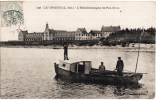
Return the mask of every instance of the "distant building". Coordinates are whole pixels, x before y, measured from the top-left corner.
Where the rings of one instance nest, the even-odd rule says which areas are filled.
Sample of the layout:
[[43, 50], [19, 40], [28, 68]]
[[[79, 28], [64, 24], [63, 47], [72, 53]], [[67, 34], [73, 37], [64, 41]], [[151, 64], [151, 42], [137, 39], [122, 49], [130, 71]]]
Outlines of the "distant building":
[[87, 33], [86, 29], [84, 28], [78, 28], [75, 35], [75, 40], [91, 40], [91, 34]]
[[109, 36], [110, 34], [121, 30], [120, 27], [121, 26], [106, 26], [108, 27], [102, 26], [101, 31], [99, 30], [92, 30], [88, 33], [92, 35], [92, 40], [100, 40], [100, 38], [105, 38]]
[[33, 32], [35, 33], [30, 33], [25, 35], [25, 41], [42, 41], [43, 39], [43, 33], [41, 32]]
[[47, 22], [45, 29], [45, 31], [44, 32], [40, 32], [28, 33], [27, 29], [26, 31], [22, 31], [22, 30], [20, 31], [18, 37], [19, 41], [49, 41], [53, 40], [57, 41], [57, 40], [61, 41], [74, 40], [100, 40], [101, 37], [105, 38], [109, 36], [110, 34], [121, 30], [120, 27], [121, 26], [110, 26], [108, 27], [102, 26], [101, 31], [99, 30], [91, 30], [88, 34], [85, 28], [79, 28], [75, 31], [58, 30], [49, 29], [49, 26]]
[[25, 41], [25, 34], [29, 33], [26, 31], [28, 30], [24, 31], [21, 30], [18, 35], [18, 40], [21, 41]]
[[53, 40], [54, 38], [54, 30], [53, 29], [49, 29], [49, 26], [47, 22], [46, 27], [43, 35], [43, 39], [44, 41], [47, 40]]
[[28, 33], [27, 29], [26, 31], [20, 31], [19, 35], [18, 36], [19, 41], [42, 41], [43, 39], [43, 33], [41, 32]]
[[92, 37], [91, 40], [100, 40], [100, 39], [102, 36], [102, 32], [97, 30], [92, 30], [88, 33], [91, 34]]
[[121, 31], [121, 30], [120, 26], [102, 26], [101, 30], [102, 34], [102, 37], [106, 38], [107, 37], [112, 33], [119, 31]]
[[55, 36], [54, 34], [54, 40], [65, 40], [66, 37], [65, 36], [67, 32], [68, 31], [62, 30], [54, 30], [55, 34], [54, 32]]
[[69, 40], [75, 40], [75, 37], [76, 31], [67, 31], [66, 35], [66, 39]]
[[57, 30], [49, 29], [49, 27], [47, 23], [46, 26], [44, 33], [44, 40], [59, 40], [63, 41], [70, 40], [75, 40], [75, 31], [71, 31], [61, 30]]

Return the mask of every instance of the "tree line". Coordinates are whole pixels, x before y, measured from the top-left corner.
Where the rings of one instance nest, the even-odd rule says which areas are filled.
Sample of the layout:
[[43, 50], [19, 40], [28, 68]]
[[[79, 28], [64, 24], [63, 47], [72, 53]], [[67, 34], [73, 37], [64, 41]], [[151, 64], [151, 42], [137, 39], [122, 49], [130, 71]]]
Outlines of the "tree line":
[[[156, 29], [152, 27], [151, 28], [145, 29], [144, 28], [144, 32], [142, 36], [141, 35], [143, 31], [143, 29], [140, 28], [136, 29], [127, 29], [129, 28], [123, 29], [120, 31], [112, 33], [106, 38], [102, 38], [99, 40], [89, 40], [73, 41], [26, 41], [28, 42], [20, 41], [0, 42], [0, 46], [11, 45], [27, 45], [32, 46], [45, 45], [43, 46], [52, 45], [61, 45], [65, 43], [72, 44], [70, 45], [85, 46], [91, 46], [96, 45], [113, 46], [120, 45], [124, 47], [127, 46], [129, 46], [130, 43], [142, 43], [151, 44], [149, 43], [155, 44], [155, 41]], [[141, 41], [140, 39], [141, 36]]]
[[[110, 36], [106, 38], [106, 40], [113, 41], [120, 41], [124, 42], [137, 43], [155, 43], [155, 38], [156, 32], [155, 28], [151, 28], [153, 27], [146, 29], [145, 30], [144, 28], [144, 32], [142, 36], [141, 35], [143, 31], [143, 29], [137, 28], [139, 29], [129, 29], [127, 28], [117, 32], [110, 34]], [[140, 39], [141, 36], [141, 41]]]

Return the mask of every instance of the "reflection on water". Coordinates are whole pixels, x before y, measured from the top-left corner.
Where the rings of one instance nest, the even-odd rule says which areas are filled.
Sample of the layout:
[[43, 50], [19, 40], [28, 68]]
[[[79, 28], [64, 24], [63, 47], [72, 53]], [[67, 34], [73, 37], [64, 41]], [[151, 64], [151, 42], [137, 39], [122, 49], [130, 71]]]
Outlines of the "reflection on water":
[[[129, 85], [125, 86], [121, 85], [106, 85], [100, 84], [84, 83], [74, 83], [67, 81], [65, 81], [57, 80], [57, 83], [60, 89], [61, 90], [59, 94], [61, 97], [62, 98], [68, 98], [72, 96], [72, 97], [77, 98], [130, 98], [131, 96], [135, 98], [136, 95], [147, 95], [147, 91], [145, 90], [140, 90], [142, 89], [142, 85], [141, 84]], [[81, 97], [82, 96], [84, 97]]]
[[[141, 90], [143, 85], [142, 84], [129, 84], [129, 85], [106, 85], [106, 84], [94, 84], [94, 83], [88, 83], [88, 82], [86, 82], [85, 83], [84, 82], [82, 83], [82, 82], [80, 83], [80, 82], [73, 82], [73, 81], [69, 81], [69, 80], [62, 80], [60, 78], [55, 78], [59, 87], [60, 86], [61, 87], [61, 90], [66, 90], [66, 91], [69, 91], [69, 94], [68, 95], [71, 95], [72, 94], [72, 95], [75, 95], [74, 98], [78, 96], [78, 99], [80, 95], [77, 95], [80, 91], [79, 90], [82, 90], [82, 92], [84, 92], [83, 95], [87, 93], [86, 98], [92, 98], [92, 95], [96, 94], [96, 97], [98, 95], [100, 96], [100, 95], [105, 95], [106, 97], [103, 97], [103, 98], [112, 98], [111, 96], [114, 95], [115, 97], [113, 97], [114, 99], [116, 96], [117, 98], [120, 97], [120, 98], [125, 98], [125, 95], [127, 99], [127, 96], [129, 96], [129, 95], [147, 95], [147, 91], [146, 90], [143, 90], [143, 92], [139, 91], [140, 90]], [[64, 98], [69, 98], [70, 96], [67, 96], [67, 95], [63, 96]], [[93, 89], [94, 91], [92, 91], [90, 89]], [[111, 93], [111, 94], [108, 94], [108, 91], [109, 91], [109, 93]], [[73, 94], [73, 90], [75, 90]], [[62, 98], [62, 94], [61, 94], [61, 98]], [[62, 91], [61, 92], [63, 92], [64, 95], [64, 92]], [[89, 94], [92, 94], [89, 96]], [[112, 95], [109, 97], [109, 95]], [[77, 89], [78, 91], [76, 91]], [[71, 91], [71, 94], [70, 91]], [[96, 92], [94, 93], [94, 92]], [[138, 92], [137, 91], [138, 91]], [[84, 98], [84, 97], [83, 98]]]
[[[59, 61], [57, 60], [63, 59], [63, 49], [48, 49], [26, 48], [1, 48], [1, 98], [89, 98], [104, 98], [102, 99], [109, 98], [153, 98], [155, 93], [154, 90], [155, 88], [154, 77], [155, 69], [154, 71], [155, 58], [154, 53], [145, 52], [141, 52], [140, 55], [137, 72], [149, 73], [144, 75], [139, 85], [119, 86], [88, 83], [72, 83], [67, 81], [57, 80], [54, 78], [56, 74], [55, 75], [54, 68], [54, 62]], [[125, 70], [132, 71], [134, 72], [135, 68], [136, 60], [137, 56], [137, 52], [126, 52], [121, 50], [115, 49], [69, 49], [69, 56], [70, 60], [91, 60], [93, 68], [97, 68], [102, 60], [107, 69], [114, 71], [118, 55], [121, 56], [125, 64]]]

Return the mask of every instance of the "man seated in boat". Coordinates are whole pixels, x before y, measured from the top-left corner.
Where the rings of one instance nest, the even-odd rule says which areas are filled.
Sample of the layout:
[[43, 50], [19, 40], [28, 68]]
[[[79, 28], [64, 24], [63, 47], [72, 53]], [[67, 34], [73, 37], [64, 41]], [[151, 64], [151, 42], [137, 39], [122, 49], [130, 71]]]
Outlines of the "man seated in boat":
[[102, 61], [101, 64], [99, 67], [99, 71], [100, 73], [104, 73], [105, 71], [105, 67]]
[[122, 73], [124, 66], [124, 64], [122, 60], [121, 61], [121, 57], [118, 57], [118, 60], [116, 66], [117, 73], [119, 76], [123, 76], [123, 71]]

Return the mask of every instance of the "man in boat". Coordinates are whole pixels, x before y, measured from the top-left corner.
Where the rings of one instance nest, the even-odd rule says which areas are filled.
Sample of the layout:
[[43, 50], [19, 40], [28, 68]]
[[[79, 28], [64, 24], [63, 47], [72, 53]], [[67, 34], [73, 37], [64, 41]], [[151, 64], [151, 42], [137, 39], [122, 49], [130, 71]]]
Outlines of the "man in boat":
[[68, 57], [68, 46], [70, 45], [65, 44], [63, 45], [64, 51], [64, 60], [69, 60]]
[[105, 73], [105, 65], [104, 67], [103, 62], [101, 62], [101, 65], [99, 67], [99, 72], [103, 73], [104, 71]]
[[124, 66], [124, 64], [122, 60], [121, 61], [121, 57], [118, 57], [118, 60], [116, 66], [117, 73], [119, 76], [123, 76], [123, 71], [122, 73]]

